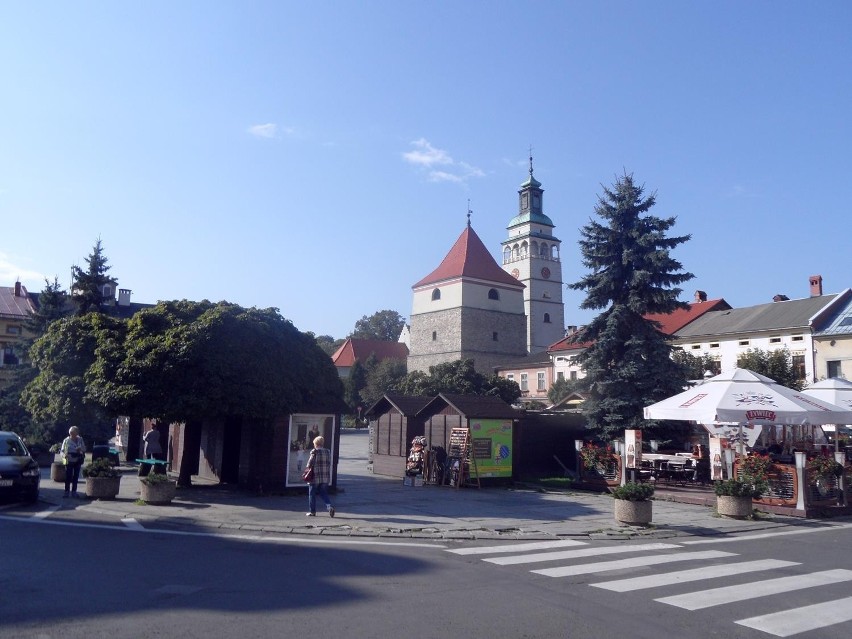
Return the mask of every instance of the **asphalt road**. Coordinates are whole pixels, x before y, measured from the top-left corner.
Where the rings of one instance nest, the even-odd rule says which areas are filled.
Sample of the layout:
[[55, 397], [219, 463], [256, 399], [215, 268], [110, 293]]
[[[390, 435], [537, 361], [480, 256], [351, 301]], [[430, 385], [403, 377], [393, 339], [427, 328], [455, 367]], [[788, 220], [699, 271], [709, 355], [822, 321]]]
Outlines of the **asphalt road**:
[[749, 538], [613, 541], [563, 540], [561, 547], [526, 546], [521, 542], [427, 542], [222, 535], [190, 531], [153, 531], [112, 524], [60, 522], [0, 515], [0, 543], [4, 564], [0, 576], [0, 638], [107, 637], [401, 637], [608, 638], [717, 637], [746, 639], [775, 636], [829, 639], [846, 639], [852, 632], [850, 596], [852, 592], [852, 528], [771, 532]]

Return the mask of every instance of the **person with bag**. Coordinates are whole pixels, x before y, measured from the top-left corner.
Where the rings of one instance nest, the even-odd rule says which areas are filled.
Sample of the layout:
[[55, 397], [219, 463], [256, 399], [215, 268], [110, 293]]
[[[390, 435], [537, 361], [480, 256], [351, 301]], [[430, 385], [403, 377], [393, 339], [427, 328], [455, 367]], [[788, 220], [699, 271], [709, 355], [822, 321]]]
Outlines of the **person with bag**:
[[305, 515], [311, 517], [316, 516], [316, 497], [318, 492], [324, 503], [331, 518], [335, 517], [335, 510], [331, 503], [327, 490], [331, 480], [331, 452], [324, 447], [324, 439], [321, 435], [313, 439], [314, 449], [311, 451], [303, 478], [309, 485], [308, 497], [309, 503], [309, 512]]
[[86, 448], [77, 426], [72, 426], [69, 430], [69, 436], [64, 439], [60, 449], [65, 467], [66, 471], [65, 476], [65, 484], [64, 497], [69, 497], [69, 487], [71, 491], [71, 496], [75, 498], [79, 497], [77, 492], [80, 470], [85, 458]]

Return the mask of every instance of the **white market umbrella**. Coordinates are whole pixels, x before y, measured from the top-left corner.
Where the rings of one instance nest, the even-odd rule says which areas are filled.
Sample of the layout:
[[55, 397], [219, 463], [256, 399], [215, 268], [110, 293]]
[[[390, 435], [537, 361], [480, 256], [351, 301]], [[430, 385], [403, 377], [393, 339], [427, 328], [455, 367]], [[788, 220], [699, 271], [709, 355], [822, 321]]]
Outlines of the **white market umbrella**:
[[811, 397], [843, 407], [852, 412], [852, 382], [839, 378], [829, 378], [813, 384], [801, 392]]
[[714, 376], [703, 383], [671, 397], [644, 408], [645, 419], [694, 421], [706, 425], [717, 423], [749, 424], [756, 426], [778, 424], [790, 425], [852, 423], [852, 408], [845, 408], [785, 387], [769, 378], [745, 369], [737, 369]]

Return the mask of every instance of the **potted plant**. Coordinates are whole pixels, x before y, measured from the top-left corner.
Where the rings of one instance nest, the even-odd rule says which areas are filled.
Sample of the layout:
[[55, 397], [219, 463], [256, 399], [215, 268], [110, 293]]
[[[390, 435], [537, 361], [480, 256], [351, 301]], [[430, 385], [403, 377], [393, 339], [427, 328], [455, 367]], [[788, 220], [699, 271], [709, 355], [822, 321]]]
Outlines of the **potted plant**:
[[717, 513], [721, 516], [743, 519], [752, 516], [753, 510], [752, 501], [761, 497], [766, 488], [766, 482], [754, 482], [742, 477], [734, 478], [715, 482], [715, 491], [717, 498]]
[[159, 505], [171, 503], [176, 493], [176, 481], [169, 478], [167, 474], [163, 473], [152, 473], [140, 479], [140, 486], [141, 490], [140, 499], [148, 504]]
[[64, 483], [66, 476], [66, 468], [63, 460], [56, 461], [56, 455], [60, 452], [61, 444], [55, 443], [49, 449], [54, 456], [54, 460], [51, 464], [51, 480], [60, 483]]
[[643, 483], [628, 482], [623, 485], [613, 488], [611, 492], [614, 499], [614, 519], [620, 523], [630, 525], [648, 525], [652, 519], [652, 499], [654, 492], [654, 485]]
[[103, 499], [114, 499], [119, 493], [121, 475], [118, 469], [112, 466], [110, 462], [107, 458], [100, 458], [83, 467], [82, 474], [86, 481], [86, 496], [90, 498]]

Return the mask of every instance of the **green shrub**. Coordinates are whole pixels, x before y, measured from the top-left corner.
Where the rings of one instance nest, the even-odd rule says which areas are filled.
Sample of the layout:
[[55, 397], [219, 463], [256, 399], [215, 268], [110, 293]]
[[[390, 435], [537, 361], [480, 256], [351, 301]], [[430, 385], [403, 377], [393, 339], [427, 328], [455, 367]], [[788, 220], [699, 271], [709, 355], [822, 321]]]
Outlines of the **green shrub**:
[[613, 498], [618, 499], [632, 501], [646, 501], [651, 499], [654, 493], [654, 486], [646, 483], [640, 483], [628, 482], [623, 485], [612, 489], [611, 491]]
[[715, 482], [715, 492], [717, 496], [750, 497], [757, 500], [765, 491], [767, 487], [764, 482], [750, 483], [733, 478], [722, 481]]
[[111, 465], [110, 461], [106, 458], [102, 457], [84, 466], [82, 470], [83, 477], [103, 477], [112, 478], [121, 476], [119, 470]]

